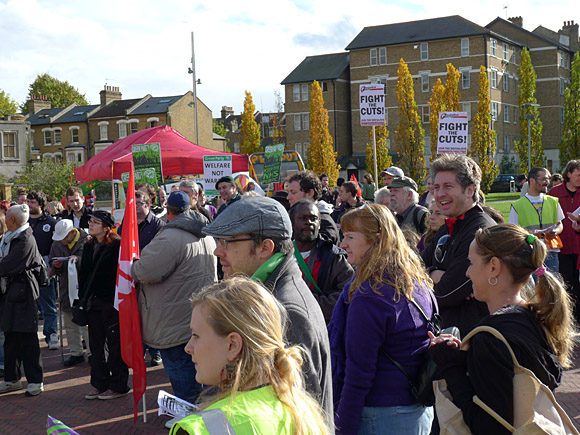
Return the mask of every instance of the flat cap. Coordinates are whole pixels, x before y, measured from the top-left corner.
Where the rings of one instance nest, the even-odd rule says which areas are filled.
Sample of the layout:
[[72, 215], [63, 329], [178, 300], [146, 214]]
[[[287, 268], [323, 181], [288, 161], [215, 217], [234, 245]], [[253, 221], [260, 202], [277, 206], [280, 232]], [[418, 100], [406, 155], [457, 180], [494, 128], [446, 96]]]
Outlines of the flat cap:
[[406, 176], [401, 176], [403, 177], [398, 177], [394, 178], [389, 188], [397, 188], [408, 187], [412, 189], [417, 192], [418, 187], [417, 186], [416, 182], [411, 178]]

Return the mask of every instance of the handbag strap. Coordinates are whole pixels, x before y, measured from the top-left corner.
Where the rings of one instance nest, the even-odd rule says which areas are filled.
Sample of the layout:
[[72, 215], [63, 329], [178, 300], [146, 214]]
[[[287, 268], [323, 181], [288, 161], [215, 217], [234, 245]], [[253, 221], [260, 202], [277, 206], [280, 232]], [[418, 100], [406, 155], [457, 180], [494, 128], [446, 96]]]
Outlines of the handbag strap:
[[317, 284], [314, 279], [309, 268], [308, 267], [303, 257], [300, 252], [299, 252], [295, 242], [293, 242], [294, 246], [294, 255], [303, 273], [306, 278], [314, 287], [317, 291], [322, 293], [322, 291]]

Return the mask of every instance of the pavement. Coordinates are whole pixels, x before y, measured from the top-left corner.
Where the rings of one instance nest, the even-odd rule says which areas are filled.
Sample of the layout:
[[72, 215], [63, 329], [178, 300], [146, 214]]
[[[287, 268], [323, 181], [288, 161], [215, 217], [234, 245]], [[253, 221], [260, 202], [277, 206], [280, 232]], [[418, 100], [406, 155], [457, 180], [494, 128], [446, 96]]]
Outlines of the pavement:
[[[23, 390], [0, 395], [0, 435], [46, 434], [46, 423], [48, 415], [60, 420], [82, 435], [95, 434], [168, 434], [168, 430], [163, 426], [170, 417], [157, 415], [157, 396], [160, 389], [172, 393], [170, 382], [162, 366], [149, 367], [149, 355], [147, 355], [147, 388], [146, 392], [147, 422], [143, 422], [141, 404], [139, 419], [133, 424], [133, 394], [121, 398], [110, 400], [85, 400], [84, 395], [90, 389], [89, 382], [90, 368], [87, 362], [68, 368], [63, 367], [61, 350], [49, 350], [41, 337], [41, 349], [44, 368], [44, 392], [35, 397], [26, 397]], [[564, 372], [562, 385], [557, 390], [556, 397], [580, 431], [580, 349], [576, 349], [574, 357], [574, 367]], [[64, 359], [69, 356], [65, 338]], [[132, 377], [128, 382], [132, 386]]]

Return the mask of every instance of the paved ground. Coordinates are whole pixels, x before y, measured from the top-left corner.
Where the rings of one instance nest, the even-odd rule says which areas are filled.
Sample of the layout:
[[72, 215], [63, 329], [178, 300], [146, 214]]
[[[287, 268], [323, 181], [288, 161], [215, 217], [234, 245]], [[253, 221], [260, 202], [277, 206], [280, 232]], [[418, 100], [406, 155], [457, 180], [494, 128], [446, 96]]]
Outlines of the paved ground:
[[[168, 430], [164, 428], [164, 423], [170, 418], [165, 416], [157, 416], [157, 395], [160, 389], [172, 392], [169, 380], [162, 367], [147, 368], [147, 423], [143, 423], [141, 413], [137, 423], [133, 425], [133, 402], [132, 395], [109, 401], [95, 400], [89, 401], [84, 399], [84, 394], [89, 388], [89, 366], [87, 362], [71, 368], [63, 368], [60, 350], [51, 352], [42, 342], [42, 354], [45, 372], [45, 391], [37, 397], [26, 397], [24, 391], [14, 392], [0, 396], [0, 435], [16, 434], [46, 434], [46, 421], [48, 413], [72, 427], [81, 435], [96, 434], [167, 434]], [[580, 349], [575, 352], [575, 368], [565, 372], [563, 382], [556, 395], [557, 399], [580, 430]], [[65, 358], [69, 357], [65, 346]]]

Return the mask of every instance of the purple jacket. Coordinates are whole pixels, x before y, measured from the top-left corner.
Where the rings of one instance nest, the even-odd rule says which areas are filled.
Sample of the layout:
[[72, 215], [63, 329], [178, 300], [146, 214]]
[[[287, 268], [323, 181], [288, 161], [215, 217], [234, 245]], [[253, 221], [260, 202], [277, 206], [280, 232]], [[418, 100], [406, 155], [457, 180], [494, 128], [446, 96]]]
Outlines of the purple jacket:
[[[378, 288], [381, 295], [374, 293], [367, 281], [355, 292], [351, 302], [347, 303], [350, 283], [345, 286], [336, 305], [328, 328], [330, 337], [336, 434], [357, 434], [363, 407], [379, 407], [404, 406], [417, 403], [411, 394], [408, 380], [402, 372], [384, 355], [383, 350], [387, 352], [404, 367], [413, 378], [418, 368], [422, 362], [429, 344], [428, 331], [430, 327], [416, 307], [403, 296], [396, 302], [394, 301], [395, 289], [385, 284]], [[428, 318], [432, 317], [434, 299], [431, 294], [433, 290], [416, 285], [412, 296], [423, 309]]]

